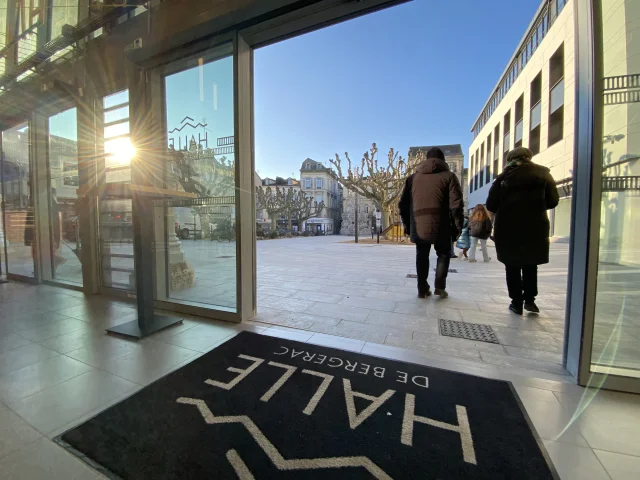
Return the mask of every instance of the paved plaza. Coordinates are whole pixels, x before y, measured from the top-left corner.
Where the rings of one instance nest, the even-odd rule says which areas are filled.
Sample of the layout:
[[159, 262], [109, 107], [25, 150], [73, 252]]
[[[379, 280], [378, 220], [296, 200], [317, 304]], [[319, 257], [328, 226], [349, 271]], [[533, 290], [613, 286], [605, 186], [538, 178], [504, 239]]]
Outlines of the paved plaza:
[[[489, 364], [497, 368], [519, 369], [523, 375], [553, 378], [564, 377], [566, 373], [562, 367], [562, 356], [567, 274], [568, 245], [553, 244], [550, 264], [540, 268], [539, 305], [542, 311], [540, 315], [517, 316], [507, 310], [509, 302], [504, 279], [504, 268], [495, 258], [495, 250], [490, 248], [491, 263], [471, 263], [452, 258], [448, 287], [450, 298], [444, 299], [434, 296], [422, 300], [417, 298], [416, 280], [406, 276], [415, 273], [414, 247], [410, 245], [370, 245], [347, 243], [348, 238], [336, 236], [275, 240], [258, 242], [258, 321], [313, 332], [345, 338], [343, 344], [356, 349], [372, 344], [381, 349], [399, 347], [430, 358], [460, 364]], [[439, 332], [439, 318], [491, 325], [501, 344], [494, 344], [441, 336]], [[436, 257], [432, 254], [432, 275]]]
[[[450, 297], [444, 300], [434, 296], [424, 300], [417, 299], [416, 280], [407, 276], [415, 273], [414, 247], [410, 244], [392, 245], [356, 244], [348, 237], [329, 236], [258, 241], [258, 314], [255, 321], [309, 332], [343, 338], [341, 346], [359, 350], [366, 344], [407, 349], [448, 362], [479, 363], [499, 368], [520, 369], [527, 375], [565, 376], [562, 361], [567, 280], [568, 244], [551, 243], [550, 264], [539, 267], [539, 315], [527, 314], [519, 316], [510, 312], [503, 265], [497, 262], [494, 246], [489, 242], [491, 262], [485, 264], [479, 251], [477, 264], [452, 258], [448, 287]], [[602, 263], [599, 267], [598, 292], [594, 336], [593, 363], [605, 366], [640, 369], [637, 345], [640, 340], [640, 321], [632, 313], [640, 304], [640, 293], [632, 287], [639, 285], [640, 269]], [[173, 298], [226, 306], [235, 305], [235, 244], [203, 241], [182, 242], [186, 257], [196, 268], [196, 286], [173, 294]], [[440, 318], [491, 326], [500, 343], [494, 344], [442, 336], [439, 327]], [[436, 258], [432, 251], [432, 283]]]
[[[395, 245], [356, 244], [351, 237], [327, 236], [258, 241], [257, 245], [258, 275], [258, 313], [254, 321], [315, 334], [316, 339], [340, 340], [338, 347], [361, 350], [366, 346], [409, 349], [414, 353], [435, 360], [522, 370], [522, 374], [553, 378], [566, 376], [562, 363], [568, 256], [568, 245], [554, 243], [551, 247], [551, 263], [539, 268], [539, 315], [518, 316], [509, 312], [503, 265], [497, 262], [494, 247], [489, 243], [491, 262], [470, 263], [452, 258], [448, 289], [450, 297], [444, 300], [434, 296], [422, 301], [416, 297], [416, 280], [406, 275], [415, 274], [414, 248], [411, 244]], [[594, 338], [593, 364], [640, 369], [637, 346], [640, 341], [640, 321], [632, 312], [640, 306], [640, 292], [632, 287], [640, 284], [640, 269], [602, 263], [600, 267]], [[195, 270], [196, 283], [194, 287], [170, 293], [170, 301], [191, 302], [212, 306], [234, 307], [236, 303], [235, 258], [235, 242], [182, 241], [185, 257]], [[500, 344], [494, 344], [442, 336], [439, 327], [440, 318], [492, 326]], [[57, 278], [68, 279], [81, 278], [80, 265], [73, 252], [60, 251], [68, 260], [59, 268]], [[432, 253], [431, 282], [436, 258]], [[125, 273], [122, 282], [128, 281]]]

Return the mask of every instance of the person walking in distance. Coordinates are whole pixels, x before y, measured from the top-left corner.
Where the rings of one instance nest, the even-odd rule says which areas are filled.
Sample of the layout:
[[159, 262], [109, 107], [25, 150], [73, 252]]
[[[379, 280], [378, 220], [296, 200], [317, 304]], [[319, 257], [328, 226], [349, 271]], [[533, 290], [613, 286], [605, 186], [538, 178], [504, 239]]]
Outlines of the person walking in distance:
[[464, 222], [460, 237], [458, 239], [456, 244], [457, 248], [462, 250], [461, 257], [459, 257], [467, 261], [469, 258], [467, 252], [469, 251], [470, 247], [469, 219], [466, 215], [464, 218]]
[[432, 148], [427, 152], [426, 159], [417, 168], [416, 172], [407, 178], [399, 204], [400, 213], [405, 229], [409, 232], [411, 241], [416, 245], [416, 261], [418, 297], [423, 298], [431, 295], [428, 279], [430, 250], [433, 245], [437, 255], [437, 262], [435, 280], [435, 294], [443, 298], [447, 298], [446, 282], [450, 261], [452, 244], [461, 234], [463, 223], [463, 196], [459, 182], [455, 174], [449, 170], [444, 154], [440, 148]]
[[490, 237], [492, 229], [492, 223], [488, 212], [484, 205], [478, 203], [473, 211], [469, 223], [469, 230], [471, 238], [471, 245], [470, 249], [469, 262], [472, 263], [476, 262], [475, 256], [478, 243], [480, 243], [483, 255], [484, 262], [489, 262], [491, 259], [488, 254], [487, 247], [487, 239]]
[[486, 206], [489, 211], [495, 214], [494, 223], [494, 238], [498, 260], [505, 265], [507, 286], [511, 302], [509, 309], [517, 314], [523, 314], [523, 308], [529, 312], [540, 313], [535, 301], [537, 294], [537, 266], [549, 263], [549, 242], [550, 226], [547, 210], [555, 208], [560, 201], [555, 182], [548, 168], [532, 163], [532, 151], [522, 146], [508, 153], [506, 168], [494, 181], [488, 195]]

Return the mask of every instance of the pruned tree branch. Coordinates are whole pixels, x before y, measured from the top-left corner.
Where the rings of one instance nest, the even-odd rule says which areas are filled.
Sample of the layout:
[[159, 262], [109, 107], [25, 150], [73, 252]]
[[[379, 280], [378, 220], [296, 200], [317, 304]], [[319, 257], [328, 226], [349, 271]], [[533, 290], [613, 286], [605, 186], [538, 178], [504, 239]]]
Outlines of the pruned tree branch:
[[[344, 187], [364, 197], [372, 200], [376, 206], [385, 213], [385, 220], [388, 220], [393, 205], [400, 196], [406, 177], [411, 174], [423, 159], [423, 153], [405, 160], [399, 153], [392, 148], [388, 151], [386, 165], [381, 166], [378, 162], [378, 149], [376, 143], [373, 143], [371, 149], [364, 153], [359, 164], [353, 164], [349, 155], [346, 151], [343, 159], [336, 153], [334, 159], [329, 160], [337, 172], [334, 176]], [[346, 171], [342, 169], [346, 160]]]

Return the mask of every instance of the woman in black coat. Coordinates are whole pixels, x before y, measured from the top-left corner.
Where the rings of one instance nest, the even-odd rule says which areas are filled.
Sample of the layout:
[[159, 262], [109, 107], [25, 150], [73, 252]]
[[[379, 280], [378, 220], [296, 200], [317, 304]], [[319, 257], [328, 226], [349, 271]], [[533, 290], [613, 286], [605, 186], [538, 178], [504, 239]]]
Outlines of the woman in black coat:
[[510, 310], [518, 314], [523, 314], [523, 301], [525, 310], [536, 313], [540, 312], [534, 301], [537, 294], [537, 265], [549, 263], [549, 244], [550, 224], [546, 210], [555, 208], [558, 204], [559, 198], [555, 182], [548, 168], [533, 163], [531, 150], [520, 147], [508, 152], [506, 169], [495, 180], [489, 192], [486, 204], [487, 209], [494, 214], [494, 239], [498, 260], [505, 264], [507, 285], [511, 301]]

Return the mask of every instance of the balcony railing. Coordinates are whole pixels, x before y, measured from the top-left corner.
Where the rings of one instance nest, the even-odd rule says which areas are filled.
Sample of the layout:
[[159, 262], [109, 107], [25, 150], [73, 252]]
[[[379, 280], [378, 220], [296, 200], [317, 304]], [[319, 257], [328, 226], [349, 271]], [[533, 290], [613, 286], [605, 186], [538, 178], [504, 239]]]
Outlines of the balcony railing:
[[640, 191], [640, 176], [618, 176], [614, 177], [603, 177], [602, 182], [603, 180], [602, 189], [604, 191]]
[[634, 103], [640, 103], [640, 90], [633, 90], [629, 91], [619, 92], [604, 93], [604, 105], [616, 105]]
[[[602, 177], [602, 192], [623, 192], [627, 191], [636, 192], [640, 192], [640, 176], [613, 176], [609, 177]], [[572, 178], [567, 178], [556, 182], [556, 186], [562, 198], [570, 197], [572, 194]]]
[[634, 88], [640, 88], [640, 74], [630, 74], [626, 75], [607, 77], [604, 78], [604, 85], [603, 90], [606, 91], [627, 89]]

